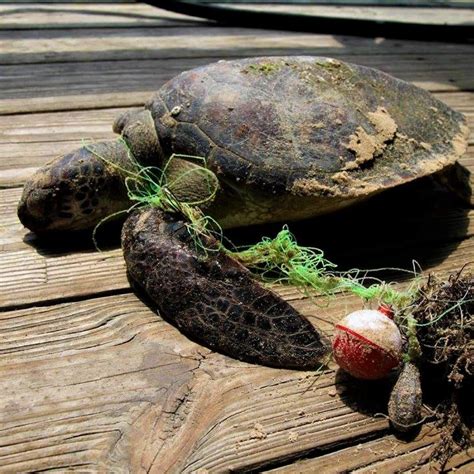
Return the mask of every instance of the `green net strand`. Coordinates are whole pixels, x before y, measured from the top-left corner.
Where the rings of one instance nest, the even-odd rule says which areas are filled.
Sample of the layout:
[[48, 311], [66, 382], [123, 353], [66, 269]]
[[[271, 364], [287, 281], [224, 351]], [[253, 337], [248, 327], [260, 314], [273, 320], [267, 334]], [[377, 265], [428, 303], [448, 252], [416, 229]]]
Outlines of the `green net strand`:
[[[132, 166], [131, 170], [123, 167], [100, 154], [87, 143], [83, 144], [84, 148], [113, 168], [121, 172], [124, 176], [129, 199], [142, 205], [147, 205], [160, 208], [166, 211], [175, 212], [179, 211], [190, 215], [190, 220], [196, 214], [188, 209], [204, 205], [213, 201], [218, 191], [218, 186], [211, 183], [218, 183], [215, 174], [207, 168], [206, 158], [182, 154], [172, 154], [163, 168], [151, 166], [142, 166], [134, 157], [129, 146], [121, 136], [117, 141], [123, 144], [127, 151], [127, 157]], [[187, 179], [191, 173], [201, 173], [208, 176], [206, 182], [208, 186], [208, 195], [199, 200], [189, 201], [177, 200], [174, 196], [172, 189], [181, 181]], [[198, 165], [195, 169], [187, 170], [168, 183], [167, 172], [169, 167], [175, 159], [184, 159], [191, 160]]]
[[334, 270], [338, 267], [325, 258], [323, 251], [316, 248], [300, 246], [286, 225], [274, 239], [263, 238], [261, 242], [239, 251], [228, 251], [229, 254], [267, 281], [287, 284], [304, 289], [306, 293], [313, 292], [330, 297], [336, 293], [348, 291], [367, 301], [375, 300], [388, 304], [395, 309], [406, 307], [412, 302], [416, 292], [413, 288], [403, 291], [396, 290], [391, 285], [381, 281], [368, 285], [364, 284], [368, 277], [359, 278], [360, 270], [355, 270], [351, 272], [339, 273]]
[[[124, 182], [129, 200], [134, 203], [129, 209], [116, 212], [100, 220], [93, 230], [92, 239], [96, 249], [100, 250], [97, 240], [97, 230], [108, 221], [141, 207], [157, 207], [166, 212], [179, 214], [183, 217], [196, 249], [199, 253], [207, 256], [209, 252], [218, 252], [217, 246], [204, 244], [211, 239], [221, 241], [223, 237], [221, 228], [213, 218], [204, 214], [199, 207], [207, 204], [213, 201], [218, 191], [217, 180], [214, 173], [207, 168], [205, 158], [181, 154], [172, 154], [163, 168], [151, 166], [143, 167], [134, 157], [129, 146], [121, 136], [117, 141], [123, 144], [127, 151], [127, 157], [133, 169], [127, 169], [98, 153], [94, 148], [87, 144], [83, 144], [84, 148], [111, 167], [119, 171], [124, 177]], [[208, 194], [201, 199], [189, 201], [179, 200], [174, 196], [173, 189], [179, 182], [189, 178], [192, 173], [202, 173], [208, 186]], [[188, 159], [199, 165], [194, 169], [188, 170], [179, 175], [173, 181], [168, 181], [167, 172], [174, 159]]]
[[[128, 158], [132, 166], [132, 170], [126, 169], [97, 153], [93, 148], [86, 146], [89, 151], [109, 165], [117, 169], [124, 175], [128, 198], [134, 203], [130, 208], [103, 219], [94, 230], [94, 240], [97, 228], [110, 218], [122, 213], [127, 213], [134, 209], [148, 206], [157, 207], [166, 212], [175, 213], [181, 216], [185, 222], [197, 253], [205, 259], [210, 253], [222, 251], [239, 261], [265, 282], [288, 284], [297, 287], [310, 296], [314, 294], [330, 296], [340, 292], [351, 292], [366, 301], [377, 301], [386, 303], [396, 310], [410, 305], [416, 292], [413, 288], [406, 291], [398, 291], [386, 282], [365, 276], [360, 277], [362, 271], [357, 269], [343, 273], [336, 272], [337, 266], [325, 258], [323, 251], [317, 248], [300, 246], [286, 224], [275, 238], [264, 237], [259, 243], [242, 249], [230, 250], [225, 246], [222, 228], [212, 217], [204, 214], [200, 207], [213, 201], [218, 191], [217, 179], [214, 173], [208, 169], [205, 158], [188, 155], [173, 154], [162, 168], [139, 165], [123, 138], [118, 138], [127, 149]], [[177, 200], [172, 188], [187, 178], [193, 173], [201, 173], [208, 176], [208, 194], [199, 200], [193, 201]], [[178, 176], [172, 181], [168, 183], [167, 172], [173, 160], [181, 158], [199, 164], [195, 169], [187, 170]], [[367, 285], [367, 280], [378, 282]]]

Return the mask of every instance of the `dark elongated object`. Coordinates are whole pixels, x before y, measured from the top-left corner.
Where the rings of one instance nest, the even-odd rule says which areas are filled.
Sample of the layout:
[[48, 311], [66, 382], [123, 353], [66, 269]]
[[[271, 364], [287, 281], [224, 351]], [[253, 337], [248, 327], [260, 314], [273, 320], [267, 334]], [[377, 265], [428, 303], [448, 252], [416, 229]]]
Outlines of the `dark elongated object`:
[[[217, 351], [244, 361], [277, 367], [301, 369], [313, 369], [319, 366], [321, 357], [328, 351], [329, 344], [304, 317], [277, 295], [259, 284], [245, 267], [221, 251], [205, 252], [196, 249], [195, 241], [184, 222], [155, 208], [137, 212], [131, 215], [125, 223], [122, 234], [122, 246], [130, 278], [143, 289], [158, 307], [163, 317], [171, 321], [186, 335]], [[205, 238], [204, 246], [217, 248], [217, 241]]]

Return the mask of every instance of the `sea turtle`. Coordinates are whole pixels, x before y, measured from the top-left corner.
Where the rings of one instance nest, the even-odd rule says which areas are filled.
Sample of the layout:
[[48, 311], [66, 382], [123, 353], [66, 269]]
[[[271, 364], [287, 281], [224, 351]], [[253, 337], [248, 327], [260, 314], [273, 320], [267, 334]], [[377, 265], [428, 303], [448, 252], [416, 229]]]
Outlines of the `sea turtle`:
[[[114, 130], [122, 135], [124, 140], [105, 142], [85, 147], [60, 158], [38, 171], [25, 186], [18, 210], [19, 218], [25, 226], [36, 232], [90, 228], [112, 213], [129, 208], [131, 204], [125, 188], [123, 170], [133, 170], [135, 166], [129, 156], [129, 148], [140, 165], [163, 167], [173, 153], [205, 157], [206, 165], [217, 177], [219, 190], [206, 212], [216, 218], [224, 228], [267, 222], [303, 219], [339, 209], [395, 186], [438, 171], [454, 163], [465, 151], [468, 130], [463, 116], [421, 89], [377, 70], [322, 57], [296, 56], [292, 57], [268, 57], [221, 61], [182, 73], [162, 86], [141, 110], [132, 110], [116, 120]], [[173, 192], [180, 200], [195, 199], [209, 193], [208, 174], [189, 173], [175, 185]], [[178, 158], [166, 169], [170, 177], [183, 176], [183, 171], [199, 166], [190, 158]]]
[[[17, 212], [24, 225], [36, 232], [88, 229], [109, 215], [129, 208], [133, 203], [127, 193], [125, 177], [143, 178], [143, 171], [157, 166], [167, 178], [150, 171], [175, 202], [201, 202], [222, 227], [301, 219], [336, 210], [385, 190], [452, 165], [466, 149], [467, 128], [463, 116], [419, 88], [372, 69], [325, 58], [303, 56], [262, 58], [222, 61], [183, 73], [162, 86], [142, 110], [134, 110], [118, 118], [113, 127], [124, 139], [87, 146], [51, 163], [36, 173], [26, 185]], [[274, 293], [258, 284], [249, 271], [221, 247], [211, 234], [196, 236], [178, 205], [174, 213], [160, 207], [144, 208], [130, 216], [123, 227], [122, 245], [129, 275], [135, 286], [144, 289], [164, 317], [174, 322], [184, 333], [218, 351], [243, 360], [281, 367], [308, 369], [316, 367], [328, 348], [327, 340], [304, 317]]]

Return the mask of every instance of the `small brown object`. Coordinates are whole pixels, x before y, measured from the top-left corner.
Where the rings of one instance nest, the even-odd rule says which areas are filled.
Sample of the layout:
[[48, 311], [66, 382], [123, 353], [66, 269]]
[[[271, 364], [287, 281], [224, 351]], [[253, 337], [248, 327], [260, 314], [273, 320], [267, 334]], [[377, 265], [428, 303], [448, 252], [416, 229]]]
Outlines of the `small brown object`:
[[406, 362], [392, 391], [389, 402], [388, 408], [388, 412], [392, 425], [396, 430], [404, 432], [409, 431], [414, 428], [421, 418], [422, 398], [422, 393], [420, 379], [420, 372], [414, 363]]

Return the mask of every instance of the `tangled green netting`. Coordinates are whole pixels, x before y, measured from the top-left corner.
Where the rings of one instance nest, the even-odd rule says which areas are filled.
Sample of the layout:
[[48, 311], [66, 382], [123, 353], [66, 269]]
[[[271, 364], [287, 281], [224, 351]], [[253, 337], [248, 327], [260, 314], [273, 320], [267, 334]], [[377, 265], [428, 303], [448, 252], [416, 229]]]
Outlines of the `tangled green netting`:
[[[117, 164], [100, 154], [88, 144], [84, 144], [84, 148], [113, 168], [117, 169], [123, 174], [128, 198], [134, 204], [127, 209], [113, 213], [104, 218], [95, 226], [92, 236], [95, 247], [100, 251], [96, 236], [98, 228], [109, 220], [123, 214], [129, 213], [135, 209], [150, 206], [159, 208], [166, 212], [181, 214], [190, 232], [194, 239], [196, 247], [206, 253], [217, 250], [207, 248], [202, 242], [204, 236], [212, 233], [218, 240], [222, 241], [222, 230], [215, 220], [210, 216], [205, 215], [199, 208], [212, 201], [218, 191], [217, 186], [211, 186], [218, 181], [213, 172], [207, 168], [205, 158], [181, 154], [173, 154], [163, 168], [148, 166], [144, 167], [136, 160], [124, 139], [121, 137], [117, 140], [122, 143], [127, 150], [127, 157], [131, 165], [131, 169], [127, 169]], [[178, 200], [173, 193], [174, 188], [191, 174], [197, 172], [202, 173], [208, 185], [208, 195], [199, 200], [189, 201]], [[168, 180], [167, 171], [173, 159], [190, 159], [201, 165], [195, 169], [187, 170], [172, 181]]]
[[236, 252], [228, 251], [230, 255], [237, 259], [260, 276], [264, 280], [288, 284], [304, 289], [308, 292], [314, 291], [324, 295], [332, 295], [340, 292], [349, 291], [367, 301], [377, 300], [396, 308], [407, 307], [413, 299], [415, 292], [414, 287], [404, 291], [395, 290], [392, 285], [382, 281], [368, 285], [363, 284], [368, 280], [375, 280], [374, 278], [360, 277], [361, 271], [357, 270], [341, 273], [336, 271], [337, 265], [326, 259], [322, 250], [316, 248], [299, 246], [293, 235], [285, 225], [275, 238], [264, 237], [261, 242]]
[[[208, 181], [216, 183], [215, 175], [208, 169], [204, 158], [186, 155], [172, 155], [163, 169], [155, 167], [143, 167], [134, 158], [130, 150], [128, 154], [133, 166], [132, 172], [122, 168], [89, 148], [89, 150], [108, 164], [117, 168], [124, 174], [128, 197], [134, 203], [128, 210], [120, 212], [129, 212], [137, 207], [150, 206], [158, 207], [165, 211], [179, 214], [187, 223], [188, 230], [201, 254], [207, 257], [210, 252], [223, 251], [239, 261], [264, 281], [289, 284], [301, 289], [307, 294], [318, 294], [329, 296], [342, 292], [348, 291], [367, 301], [375, 300], [389, 305], [396, 310], [407, 309], [416, 296], [418, 285], [416, 281], [406, 290], [402, 291], [396, 289], [390, 284], [372, 277], [368, 277], [360, 269], [342, 273], [336, 271], [337, 266], [325, 258], [323, 251], [316, 248], [300, 246], [286, 224], [275, 238], [265, 237], [257, 244], [241, 249], [230, 248], [225, 245], [221, 227], [213, 218], [204, 214], [200, 207], [212, 201], [218, 192], [217, 187], [209, 185], [208, 195], [197, 201], [188, 202], [177, 199], [172, 192], [177, 180], [185, 179], [190, 173], [203, 172], [214, 179]], [[167, 170], [172, 160], [181, 158], [193, 161], [201, 166], [187, 171], [170, 183], [167, 178]], [[205, 244], [211, 240], [221, 242], [217, 247]]]

